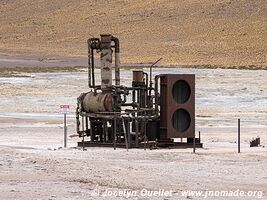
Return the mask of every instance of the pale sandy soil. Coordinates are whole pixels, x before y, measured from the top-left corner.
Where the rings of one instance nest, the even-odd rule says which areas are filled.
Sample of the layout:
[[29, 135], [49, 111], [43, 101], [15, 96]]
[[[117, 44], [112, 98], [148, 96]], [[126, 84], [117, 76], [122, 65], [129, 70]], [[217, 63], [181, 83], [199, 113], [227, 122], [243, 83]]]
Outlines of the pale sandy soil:
[[[112, 149], [98, 148], [91, 148], [84, 152], [80, 150], [71, 149], [52, 151], [40, 149], [23, 149], [7, 147], [0, 147], [1, 153], [0, 164], [1, 190], [0, 199], [37, 199], [126, 199], [124, 198], [109, 198], [102, 196], [106, 188], [113, 191], [126, 189], [135, 191], [139, 191], [144, 188], [150, 190], [157, 190], [161, 189], [172, 190], [176, 193], [169, 197], [157, 197], [147, 198], [137, 197], [129, 199], [189, 199], [180, 195], [182, 190], [240, 190], [248, 191], [252, 190], [263, 191], [263, 199], [266, 199], [266, 187], [267, 183], [266, 166], [267, 161], [266, 150], [259, 148], [254, 149], [246, 148], [242, 149], [243, 153], [239, 155], [234, 151], [234, 145], [225, 145], [222, 147], [205, 145], [210, 148], [198, 150], [196, 154], [192, 154], [190, 150], [138, 150], [134, 149], [127, 152], [125, 149], [118, 149], [114, 152]], [[256, 197], [236, 197], [228, 199], [259, 199]], [[92, 196], [94, 191], [100, 191], [100, 196], [96, 197]], [[191, 199], [203, 199], [203, 197], [190, 197]], [[214, 199], [214, 197], [210, 197], [206, 199]], [[225, 197], [215, 199], [226, 199]]]
[[[265, 147], [250, 148], [248, 144], [253, 137], [260, 136], [262, 145], [267, 145], [267, 109], [267, 94], [266, 71], [261, 71], [206, 69], [175, 69], [155, 69], [154, 74], [165, 73], [193, 73], [197, 74], [196, 85], [196, 130], [201, 132], [204, 149], [198, 149], [196, 154], [192, 154], [192, 149], [180, 150], [172, 150], [164, 149], [156, 150], [130, 149], [127, 153], [126, 149], [91, 148], [84, 152], [75, 148], [77, 141], [81, 140], [76, 137], [68, 137], [68, 149], [61, 149], [63, 140], [62, 115], [58, 114], [58, 105], [64, 103], [71, 104], [71, 113], [68, 117], [68, 135], [75, 135], [75, 122], [74, 113], [77, 96], [82, 92], [87, 91], [87, 75], [85, 71], [75, 72], [32, 73], [18, 74], [14, 77], [0, 77], [0, 199], [126, 199], [122, 197], [103, 197], [105, 190], [116, 191], [125, 189], [139, 192], [143, 189], [154, 190], [164, 189], [174, 191], [174, 195], [167, 197], [156, 197], [144, 198], [139, 195], [129, 199], [203, 199], [203, 197], [182, 197], [181, 192], [185, 190], [241, 190], [248, 191], [252, 190], [263, 191], [263, 199], [267, 199], [267, 152]], [[242, 125], [241, 154], [237, 154], [236, 139], [236, 122], [240, 116]], [[121, 70], [123, 84], [129, 85], [131, 78], [130, 70]], [[255, 197], [237, 197], [228, 199], [259, 199]], [[225, 199], [225, 197], [218, 198], [211, 197], [207, 199]], [[99, 192], [100, 196], [94, 197], [95, 192]]]

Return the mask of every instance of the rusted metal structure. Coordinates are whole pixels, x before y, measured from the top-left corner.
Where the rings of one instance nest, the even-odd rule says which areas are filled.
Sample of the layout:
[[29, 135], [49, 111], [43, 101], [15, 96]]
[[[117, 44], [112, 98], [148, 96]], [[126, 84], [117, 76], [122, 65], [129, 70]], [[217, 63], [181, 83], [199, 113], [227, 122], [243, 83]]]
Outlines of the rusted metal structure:
[[195, 111], [195, 76], [191, 74], [165, 74], [160, 76], [160, 89], [161, 93], [160, 100], [160, 115], [162, 116], [160, 122], [161, 132], [161, 136], [165, 138], [193, 138], [195, 133], [195, 119], [194, 115]]
[[[96, 38], [90, 38], [88, 41], [88, 85], [91, 91], [80, 95], [77, 100], [76, 118], [77, 124], [77, 132], [83, 139], [77, 146], [107, 146], [132, 148], [175, 147], [192, 147], [195, 130], [195, 76], [191, 74], [167, 74], [157, 75], [154, 80], [154, 85], [152, 78], [152, 66], [149, 74], [141, 70], [133, 71], [132, 86], [126, 86], [120, 84], [120, 47], [118, 38], [108, 34]], [[101, 84], [96, 84], [95, 78], [95, 53], [100, 53]], [[112, 81], [112, 63], [113, 57], [115, 60], [115, 85]], [[178, 142], [174, 140], [176, 138], [187, 138], [186, 142]], [[200, 139], [196, 139], [196, 147], [202, 147]]]

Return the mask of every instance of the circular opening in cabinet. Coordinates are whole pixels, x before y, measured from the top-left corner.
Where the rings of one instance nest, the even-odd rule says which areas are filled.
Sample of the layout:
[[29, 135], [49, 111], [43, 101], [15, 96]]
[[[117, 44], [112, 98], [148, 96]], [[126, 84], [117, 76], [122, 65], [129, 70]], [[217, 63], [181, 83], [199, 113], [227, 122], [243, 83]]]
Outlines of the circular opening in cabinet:
[[183, 104], [188, 101], [188, 98], [189, 100], [191, 94], [191, 90], [190, 86], [186, 81], [182, 80], [178, 80], [178, 82], [177, 80], [173, 86], [172, 90], [172, 94], [175, 101], [179, 104]]
[[190, 114], [184, 109], [179, 109], [175, 111], [172, 117], [172, 124], [174, 129], [178, 132], [183, 132], [187, 130], [190, 126], [191, 120]]

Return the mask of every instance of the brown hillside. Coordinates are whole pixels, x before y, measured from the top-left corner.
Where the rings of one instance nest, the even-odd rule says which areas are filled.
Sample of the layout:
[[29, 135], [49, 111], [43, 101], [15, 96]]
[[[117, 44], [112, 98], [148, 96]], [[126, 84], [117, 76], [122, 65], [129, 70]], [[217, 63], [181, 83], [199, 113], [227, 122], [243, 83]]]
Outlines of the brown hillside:
[[228, 66], [239, 65], [248, 65], [267, 66], [267, 0], [137, 0], [60, 0], [56, 1], [50, 0], [2, 0], [0, 7], [0, 54], [23, 55], [27, 54], [41, 56], [57, 55], [68, 56], [86, 56], [86, 40], [90, 35], [97, 36], [101, 33], [111, 33], [120, 38], [122, 47], [122, 63], [144, 63], [153, 61], [160, 57], [164, 58], [161, 64], [204, 65], [223, 65]]

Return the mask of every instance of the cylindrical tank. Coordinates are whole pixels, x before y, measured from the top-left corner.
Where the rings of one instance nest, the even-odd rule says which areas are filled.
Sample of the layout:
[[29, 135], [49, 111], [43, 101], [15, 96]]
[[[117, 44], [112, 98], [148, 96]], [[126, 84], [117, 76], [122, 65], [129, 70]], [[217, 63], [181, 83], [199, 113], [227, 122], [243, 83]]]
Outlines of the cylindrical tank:
[[111, 41], [112, 37], [110, 34], [104, 35], [106, 34], [102, 35], [101, 36], [101, 43], [100, 48], [101, 52], [100, 56], [101, 64], [101, 89], [107, 89], [112, 87], [112, 56]]
[[111, 88], [112, 86], [112, 50], [110, 49], [102, 49], [101, 52], [101, 89]]
[[84, 97], [82, 101], [82, 106], [84, 110], [84, 111], [93, 113], [98, 112], [108, 112], [112, 111], [113, 106], [112, 105], [112, 94], [110, 93], [99, 93], [95, 94], [94, 92], [88, 92]]
[[143, 71], [139, 70], [137, 71], [133, 71], [133, 81], [136, 82], [144, 82], [144, 75]]

